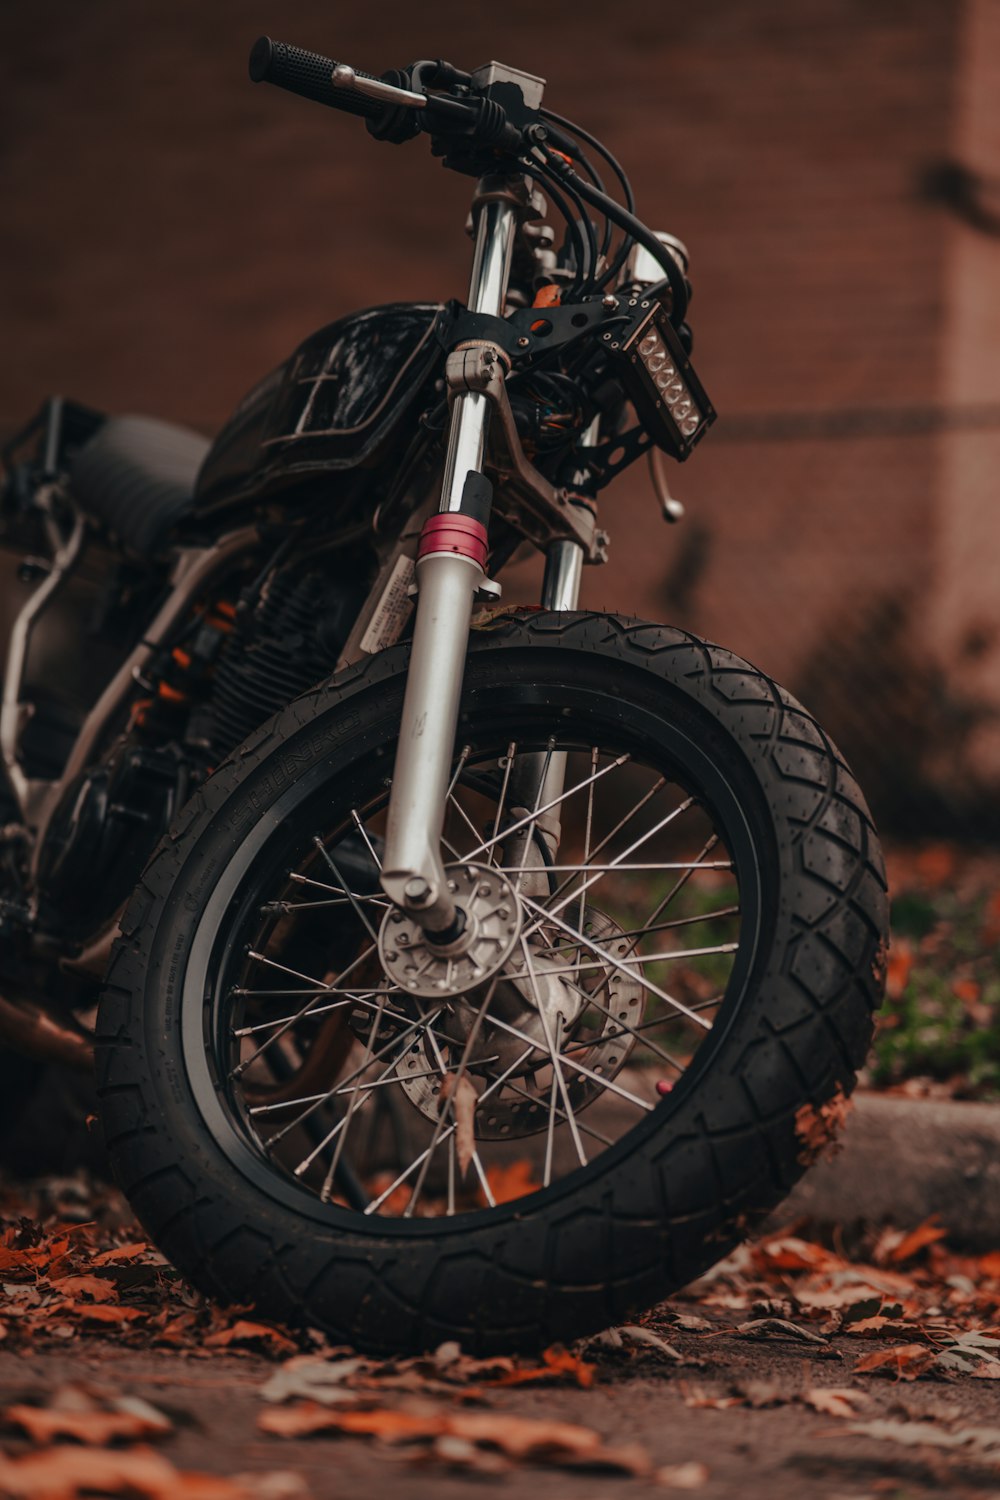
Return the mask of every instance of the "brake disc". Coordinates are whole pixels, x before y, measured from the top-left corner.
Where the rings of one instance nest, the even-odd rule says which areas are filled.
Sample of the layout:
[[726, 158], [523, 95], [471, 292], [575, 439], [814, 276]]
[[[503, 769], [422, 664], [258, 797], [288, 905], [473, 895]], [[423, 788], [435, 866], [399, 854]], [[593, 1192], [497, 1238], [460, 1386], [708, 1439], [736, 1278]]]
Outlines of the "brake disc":
[[[563, 1032], [561, 1052], [578, 1058], [594, 1079], [562, 1065], [571, 1108], [576, 1112], [589, 1106], [604, 1092], [604, 1080], [614, 1078], [626, 1062], [636, 1039], [630, 1031], [641, 1023], [646, 995], [641, 981], [594, 959], [587, 947], [569, 944], [558, 951], [558, 968], [567, 967], [575, 950], [580, 971], [566, 975], [578, 1001], [576, 1020]], [[485, 1140], [499, 1140], [533, 1134], [547, 1127], [550, 1096], [548, 1079], [543, 1087], [535, 1081], [536, 1073], [547, 1068], [547, 1058], [540, 1050], [534, 1068], [528, 1063], [476, 1112], [476, 1137]], [[439, 1117], [440, 1074], [433, 1076], [440, 1062], [430, 1057], [422, 1037], [396, 1065], [402, 1088], [412, 1104], [433, 1121]], [[612, 949], [620, 960], [630, 947], [619, 924], [596, 908], [586, 907], [581, 931], [602, 947]], [[492, 1069], [481, 1060], [490, 1055], [491, 1034], [487, 1012], [477, 1053], [469, 1062], [469, 1070], [488, 1085], [503, 1069], [499, 1062]], [[588, 1003], [590, 996], [602, 1006], [601, 1011]], [[467, 1003], [477, 1009], [474, 999]]]

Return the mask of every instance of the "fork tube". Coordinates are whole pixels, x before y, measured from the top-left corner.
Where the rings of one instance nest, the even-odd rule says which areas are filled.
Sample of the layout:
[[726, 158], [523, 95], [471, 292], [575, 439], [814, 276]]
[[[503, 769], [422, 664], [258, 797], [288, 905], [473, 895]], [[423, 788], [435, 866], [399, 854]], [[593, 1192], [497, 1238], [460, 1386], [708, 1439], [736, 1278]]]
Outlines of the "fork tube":
[[[505, 845], [502, 863], [507, 868], [515, 870], [530, 863], [528, 846], [536, 835], [544, 839], [550, 855], [555, 858], [561, 839], [561, 821], [558, 800], [564, 792], [567, 760], [566, 751], [525, 752], [517, 755], [511, 774], [509, 788], [511, 821], [518, 821], [534, 808], [556, 802], [555, 806], [509, 839]], [[542, 608], [554, 611], [571, 611], [578, 608], [584, 557], [583, 546], [574, 540], [557, 540], [548, 545], [541, 595]], [[545, 896], [549, 890], [545, 874], [519, 876], [519, 886], [529, 895]], [[595, 447], [599, 440], [600, 416], [592, 422], [580, 441], [580, 447]]]
[[[424, 527], [416, 567], [418, 595], [412, 647], [389, 804], [381, 883], [393, 903], [414, 914], [428, 933], [450, 934], [456, 924], [456, 907], [446, 884], [440, 850], [447, 787], [456, 734], [461, 689], [474, 597], [485, 576], [487, 536], [482, 513], [462, 509], [468, 476], [482, 469], [490, 407], [486, 396], [468, 391], [454, 398], [439, 512]], [[504, 307], [517, 215], [514, 204], [495, 198], [480, 206], [469, 299], [470, 311], [500, 316]]]

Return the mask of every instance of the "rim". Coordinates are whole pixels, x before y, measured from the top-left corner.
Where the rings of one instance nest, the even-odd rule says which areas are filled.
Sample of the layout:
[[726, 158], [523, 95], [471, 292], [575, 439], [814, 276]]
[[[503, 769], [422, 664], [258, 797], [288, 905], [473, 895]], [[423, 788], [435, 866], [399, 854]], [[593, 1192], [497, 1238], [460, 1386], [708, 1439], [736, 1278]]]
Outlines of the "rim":
[[[755, 847], [737, 794], [692, 739], [661, 729], [658, 750], [640, 730], [583, 733], [563, 708], [558, 734], [543, 734], [538, 711], [498, 715], [508, 720], [463, 746], [454, 768], [444, 835], [446, 857], [461, 867], [503, 865], [526, 919], [508, 961], [495, 978], [458, 998], [419, 999], [388, 978], [379, 960], [376, 938], [390, 908], [377, 883], [387, 794], [386, 747], [347, 764], [338, 776], [308, 777], [285, 794], [288, 811], [275, 817], [216, 888], [229, 917], [199, 939], [207, 962], [186, 988], [202, 995], [195, 1054], [186, 1047], [189, 1072], [203, 1115], [246, 1177], [301, 1211], [347, 1225], [414, 1232], [468, 1221], [567, 1188], [583, 1173], [608, 1168], [638, 1132], [657, 1127], [694, 1085], [745, 988], [759, 934], [760, 888]], [[514, 768], [527, 753], [545, 768], [566, 755], [564, 791], [524, 809], [513, 807]], [[553, 853], [542, 830], [554, 812], [562, 819], [562, 839]], [[192, 1042], [192, 1005], [185, 1002], [185, 1033]]]

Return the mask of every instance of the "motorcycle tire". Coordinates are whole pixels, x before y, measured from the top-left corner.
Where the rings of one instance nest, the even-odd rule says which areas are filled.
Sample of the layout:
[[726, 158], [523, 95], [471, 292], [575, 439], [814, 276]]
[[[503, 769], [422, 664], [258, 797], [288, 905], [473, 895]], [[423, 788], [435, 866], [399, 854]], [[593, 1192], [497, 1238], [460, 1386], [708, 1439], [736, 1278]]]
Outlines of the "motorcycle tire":
[[[504, 808], [505, 751], [568, 754], [563, 846], [554, 861], [538, 838], [520, 859], [527, 907], [559, 1031], [543, 1044], [524, 990], [505, 980], [506, 1019], [488, 1017], [476, 1052], [461, 1001], [430, 1010], [382, 974], [359, 986], [376, 923], [393, 920], [377, 885], [378, 833], [391, 775], [409, 645], [393, 647], [304, 694], [263, 727], [207, 781], [154, 854], [128, 906], [108, 973], [97, 1025], [97, 1077], [105, 1140], [115, 1177], [157, 1246], [204, 1293], [377, 1354], [417, 1352], [454, 1338], [478, 1354], [542, 1348], [630, 1318], [703, 1273], [785, 1196], [838, 1125], [869, 1045], [884, 978], [888, 902], [880, 845], [861, 791], [831, 741], [796, 700], [736, 655], [680, 630], [597, 613], [497, 615], [470, 636], [453, 782], [468, 806], [449, 837], [471, 843], [458, 865], [491, 858], [525, 810]], [[480, 1093], [463, 1149], [453, 1059], [462, 1047]], [[663, 893], [683, 915], [643, 927], [647, 901]], [[633, 956], [648, 932], [680, 946], [655, 959]], [[289, 1020], [268, 1010], [292, 995], [306, 1002]], [[505, 1076], [512, 1036], [528, 1043]], [[678, 830], [697, 818], [698, 848]], [[285, 1134], [271, 1123], [299, 1110]], [[634, 829], [666, 807], [637, 842]]]

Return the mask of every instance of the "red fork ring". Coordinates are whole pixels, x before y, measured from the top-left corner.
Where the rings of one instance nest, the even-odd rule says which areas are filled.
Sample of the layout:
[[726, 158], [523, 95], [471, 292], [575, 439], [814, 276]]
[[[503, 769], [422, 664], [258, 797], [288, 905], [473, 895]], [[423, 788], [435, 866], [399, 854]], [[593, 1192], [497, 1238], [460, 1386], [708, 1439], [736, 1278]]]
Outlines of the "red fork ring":
[[457, 512], [441, 512], [430, 517], [423, 527], [418, 550], [418, 561], [428, 555], [438, 553], [453, 553], [468, 558], [485, 570], [488, 552], [488, 533], [482, 522]]

